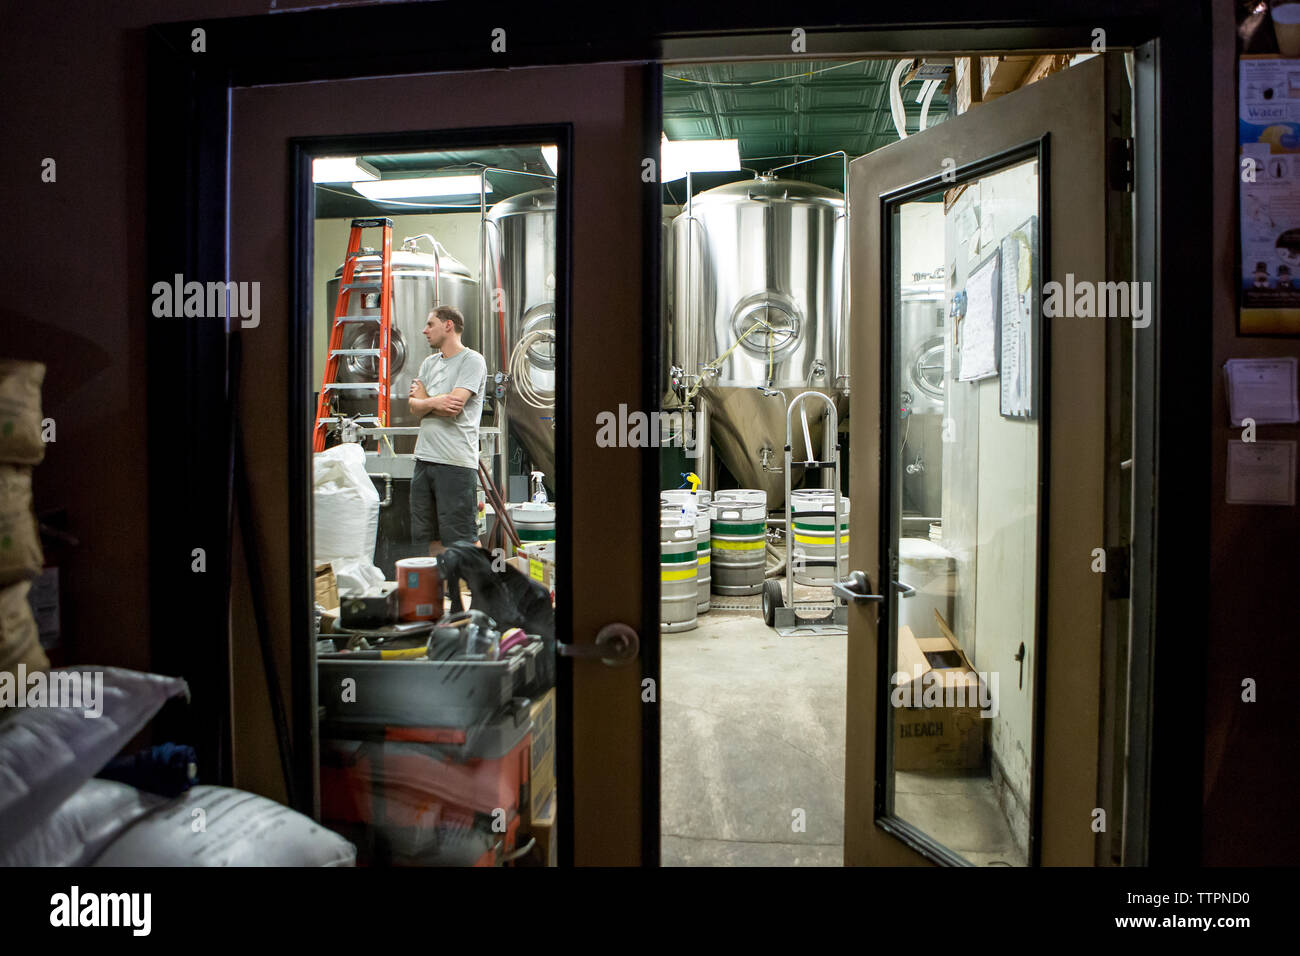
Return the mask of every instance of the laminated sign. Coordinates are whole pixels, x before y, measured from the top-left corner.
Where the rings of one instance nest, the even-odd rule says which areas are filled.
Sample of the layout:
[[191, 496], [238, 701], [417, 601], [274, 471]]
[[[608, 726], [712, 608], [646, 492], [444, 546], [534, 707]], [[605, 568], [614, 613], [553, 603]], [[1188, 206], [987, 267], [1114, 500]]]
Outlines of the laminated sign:
[[1244, 334], [1300, 334], [1300, 60], [1271, 57], [1242, 57], [1239, 77], [1240, 213], [1240, 332]]

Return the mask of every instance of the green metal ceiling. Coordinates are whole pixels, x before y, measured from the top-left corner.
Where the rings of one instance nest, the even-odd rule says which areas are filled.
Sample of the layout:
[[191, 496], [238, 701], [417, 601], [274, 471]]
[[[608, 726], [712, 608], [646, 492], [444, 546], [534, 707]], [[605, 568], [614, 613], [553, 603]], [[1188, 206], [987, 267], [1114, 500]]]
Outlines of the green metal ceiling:
[[[664, 71], [664, 131], [670, 140], [737, 138], [742, 164], [757, 171], [843, 149], [853, 158], [898, 140], [889, 105], [888, 83], [896, 58], [849, 61], [756, 61], [668, 66]], [[364, 156], [385, 178], [420, 176], [456, 168], [471, 172], [483, 165], [539, 173], [549, 172], [538, 148], [504, 147], [440, 152], [411, 152]], [[316, 192], [316, 217], [320, 218], [450, 212], [449, 205], [420, 207], [368, 201], [345, 184], [320, 184]], [[842, 186], [842, 167], [836, 158], [784, 173], [836, 189]], [[539, 186], [536, 177], [492, 174], [493, 202]], [[915, 101], [922, 85], [915, 81], [902, 87], [909, 133], [918, 129], [921, 104]], [[936, 91], [928, 111], [928, 126], [947, 118], [948, 96]], [[666, 185], [666, 200], [683, 202], [684, 182]], [[717, 177], [700, 176], [697, 189], [736, 178], [734, 174]], [[467, 200], [464, 208], [478, 209], [477, 199]]]
[[[888, 82], [897, 58], [850, 61], [758, 61], [668, 66], [664, 72], [664, 131], [670, 140], [737, 138], [742, 164], [761, 171], [786, 163], [844, 149], [853, 158], [899, 140], [890, 109]], [[838, 189], [842, 186], [842, 170], [838, 161], [824, 161], [787, 174]], [[915, 81], [902, 87], [908, 133], [917, 132], [922, 105], [916, 101], [922, 83]], [[931, 100], [926, 123], [929, 127], [948, 118], [948, 96], [938, 90]]]

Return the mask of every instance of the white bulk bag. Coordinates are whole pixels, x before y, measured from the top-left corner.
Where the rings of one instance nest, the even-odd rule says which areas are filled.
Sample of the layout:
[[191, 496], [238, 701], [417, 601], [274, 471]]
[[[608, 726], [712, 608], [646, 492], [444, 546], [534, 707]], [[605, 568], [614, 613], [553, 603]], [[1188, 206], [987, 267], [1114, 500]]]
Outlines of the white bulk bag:
[[379, 512], [379, 495], [365, 467], [365, 452], [358, 443], [344, 443], [314, 455], [314, 531], [315, 535], [314, 556], [315, 564], [360, 559], [368, 564], [373, 563], [376, 542]]
[[218, 786], [204, 785], [195, 787], [138, 821], [108, 846], [92, 865], [101, 867], [142, 866], [246, 866], [346, 867], [355, 866], [356, 848], [353, 844], [307, 817], [271, 800], [248, 792]]

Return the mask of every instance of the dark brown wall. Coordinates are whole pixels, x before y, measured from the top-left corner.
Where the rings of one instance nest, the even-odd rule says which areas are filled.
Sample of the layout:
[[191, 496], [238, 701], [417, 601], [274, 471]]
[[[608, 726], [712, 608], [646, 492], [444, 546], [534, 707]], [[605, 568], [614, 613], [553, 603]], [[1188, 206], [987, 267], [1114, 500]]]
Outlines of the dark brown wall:
[[[1241, 430], [1230, 427], [1221, 369], [1228, 358], [1300, 356], [1300, 339], [1245, 337], [1236, 335], [1236, 239], [1237, 191], [1235, 37], [1232, 5], [1215, 5], [1214, 96], [1214, 184], [1206, 193], [1214, 202], [1214, 244], [1215, 296], [1210, 313], [1214, 323], [1213, 366], [1205, 370], [1207, 387], [1212, 388], [1214, 416], [1206, 431], [1212, 450], [1211, 550], [1212, 589], [1210, 595], [1187, 594], [1186, 599], [1204, 604], [1209, 627], [1207, 668], [1203, 859], [1208, 864], [1295, 864], [1300, 861], [1300, 829], [1294, 822], [1296, 796], [1300, 791], [1294, 675], [1300, 656], [1296, 603], [1300, 590], [1300, 514], [1297, 508], [1225, 504], [1227, 442], [1241, 438]], [[1295, 425], [1260, 425], [1257, 429], [1258, 440], [1298, 440], [1300, 429]], [[1259, 687], [1257, 703], [1242, 702], [1242, 680], [1253, 677]], [[1181, 197], [1176, 201], [1201, 201], [1201, 197]]]
[[[19, 285], [0, 306], [4, 354], [46, 361], [45, 411], [57, 421], [58, 435], [35, 479], [37, 509], [67, 508], [81, 544], [62, 566], [64, 628], [71, 660], [148, 668], [145, 447], [153, 439], [145, 399], [144, 334], [148, 281], [145, 271], [145, 26], [157, 22], [265, 13], [267, 0], [144, 0], [128, 3], [61, 3], [50, 1], [7, 8], [0, 66], [4, 144], [0, 157], [6, 225], [0, 248]], [[1214, 363], [1204, 371], [1216, 411], [1205, 432], [1215, 461], [1211, 502], [1213, 592], [1185, 596], [1203, 605], [1210, 633], [1206, 709], [1204, 857], [1208, 863], [1300, 860], [1300, 830], [1289, 824], [1297, 781], [1294, 708], [1288, 698], [1297, 631], [1294, 608], [1300, 516], [1295, 509], [1224, 505], [1224, 460], [1229, 437], [1219, 367], [1229, 356], [1300, 355], [1300, 340], [1238, 338], [1234, 313], [1235, 117], [1234, 46], [1230, 4], [1216, 4], [1215, 91], [1215, 178], [1202, 195], [1165, 197], [1167, 202], [1213, 202], [1215, 219]], [[1240, 703], [1240, 683], [1247, 676], [1260, 682], [1258, 703]], [[48, 155], [59, 163], [56, 184], [40, 182], [41, 160]], [[1297, 438], [1296, 426], [1262, 426], [1260, 438]]]
[[[0, 113], [5, 145], [0, 150], [0, 194], [5, 221], [0, 243], [9, 289], [0, 306], [0, 353], [47, 363], [43, 412], [56, 420], [57, 437], [34, 477], [36, 510], [67, 509], [72, 531], [81, 541], [60, 564], [66, 661], [109, 664], [145, 669], [149, 667], [146, 446], [154, 438], [145, 399], [145, 320], [149, 303], [146, 271], [145, 26], [159, 22], [266, 12], [266, 0], [151, 0], [126, 3], [49, 2], [6, 5], [0, 40]], [[57, 160], [57, 181], [41, 182], [41, 161], [47, 156]]]

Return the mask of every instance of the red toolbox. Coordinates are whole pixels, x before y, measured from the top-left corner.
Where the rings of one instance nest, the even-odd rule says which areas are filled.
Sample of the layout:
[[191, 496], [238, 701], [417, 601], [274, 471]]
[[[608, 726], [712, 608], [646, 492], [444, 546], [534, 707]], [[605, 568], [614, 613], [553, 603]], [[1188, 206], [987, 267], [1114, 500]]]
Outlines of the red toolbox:
[[323, 822], [358, 844], [359, 862], [386, 865], [493, 865], [513, 851], [521, 806], [528, 799], [531, 731], [528, 702], [522, 700], [508, 706], [491, 719], [467, 728], [405, 727], [366, 728], [326, 724], [321, 731], [321, 802]]

